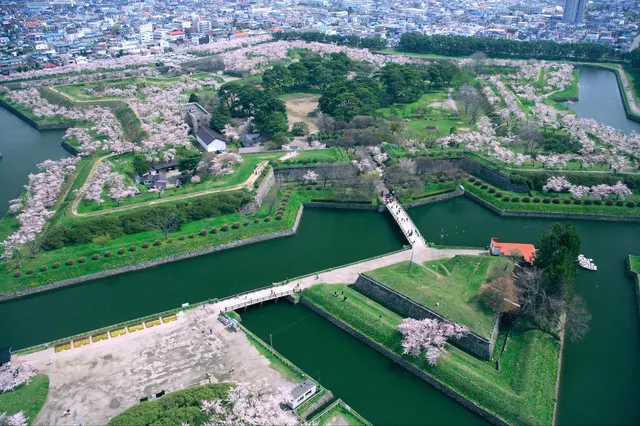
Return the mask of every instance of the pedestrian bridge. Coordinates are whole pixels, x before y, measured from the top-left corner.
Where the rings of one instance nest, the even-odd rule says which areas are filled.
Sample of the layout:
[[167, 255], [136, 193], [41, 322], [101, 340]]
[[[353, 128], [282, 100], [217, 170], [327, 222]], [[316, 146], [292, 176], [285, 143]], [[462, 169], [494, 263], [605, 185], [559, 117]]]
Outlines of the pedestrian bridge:
[[385, 198], [385, 204], [388, 210], [396, 222], [400, 227], [403, 233], [413, 248], [419, 249], [428, 247], [428, 245], [421, 234], [419, 233], [418, 229], [401, 204], [391, 197]]

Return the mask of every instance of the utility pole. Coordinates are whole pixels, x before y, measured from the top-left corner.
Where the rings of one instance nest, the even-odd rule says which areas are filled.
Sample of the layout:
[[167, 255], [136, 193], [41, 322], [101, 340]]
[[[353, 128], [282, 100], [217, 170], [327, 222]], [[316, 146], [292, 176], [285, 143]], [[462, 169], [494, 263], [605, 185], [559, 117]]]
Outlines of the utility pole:
[[273, 349], [273, 346], [272, 333], [270, 333], [270, 345]]
[[411, 266], [413, 262], [412, 263], [414, 252], [412, 247], [410, 260], [408, 264], [408, 269], [407, 273], [409, 274], [410, 272]]

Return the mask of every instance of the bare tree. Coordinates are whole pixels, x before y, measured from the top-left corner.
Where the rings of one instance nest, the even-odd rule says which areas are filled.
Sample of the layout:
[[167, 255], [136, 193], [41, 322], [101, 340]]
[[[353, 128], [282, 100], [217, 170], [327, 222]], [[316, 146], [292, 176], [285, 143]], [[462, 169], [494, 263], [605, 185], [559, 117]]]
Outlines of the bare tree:
[[519, 307], [517, 294], [515, 285], [512, 277], [504, 275], [481, 287], [480, 297], [485, 304], [496, 312], [511, 312], [517, 310]]
[[539, 151], [542, 147], [543, 137], [538, 126], [532, 122], [525, 122], [520, 128], [518, 132], [517, 137], [522, 147], [525, 154], [534, 154]]
[[464, 106], [464, 113], [466, 114], [471, 113], [474, 123], [475, 121], [479, 110], [482, 104], [482, 100], [480, 95], [477, 89], [470, 85], [463, 85], [459, 90], [459, 96]]
[[576, 342], [582, 340], [590, 330], [590, 323], [592, 316], [588, 309], [586, 303], [582, 297], [578, 295], [576, 295], [567, 310], [567, 315], [565, 325], [565, 331], [567, 335], [572, 342]]
[[324, 132], [331, 132], [336, 130], [336, 124], [334, 119], [330, 116], [319, 111], [317, 118], [317, 124], [319, 131]]
[[520, 267], [515, 276], [516, 289], [522, 313], [531, 316], [540, 326], [549, 330], [555, 329], [560, 314], [565, 308], [565, 304], [563, 300], [548, 294], [543, 283], [544, 277], [540, 269], [533, 267]]
[[162, 209], [153, 209], [146, 217], [146, 224], [149, 229], [160, 231], [167, 240], [169, 233], [177, 231], [180, 227], [181, 219], [177, 213]]
[[398, 165], [401, 171], [407, 175], [411, 176], [416, 174], [417, 170], [416, 161], [411, 159], [400, 159]]
[[481, 72], [487, 60], [487, 55], [483, 52], [478, 51], [471, 55], [473, 71], [477, 74]]
[[318, 175], [323, 181], [323, 187], [327, 186], [326, 185], [327, 180], [334, 177], [334, 168], [328, 165], [320, 165], [315, 168], [315, 171]]

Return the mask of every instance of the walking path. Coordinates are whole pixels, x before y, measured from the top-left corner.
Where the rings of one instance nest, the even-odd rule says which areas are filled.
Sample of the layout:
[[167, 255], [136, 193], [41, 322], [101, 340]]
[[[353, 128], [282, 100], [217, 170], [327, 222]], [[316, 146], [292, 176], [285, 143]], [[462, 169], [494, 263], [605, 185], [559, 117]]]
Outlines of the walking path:
[[388, 210], [400, 227], [402, 231], [412, 247], [417, 248], [427, 247], [427, 243], [419, 232], [412, 220], [401, 205], [394, 199], [390, 197], [385, 198], [385, 204]]
[[626, 96], [630, 110], [635, 114], [640, 115], [640, 109], [637, 105], [635, 101], [634, 95], [631, 89], [630, 84], [623, 66], [618, 64], [617, 66], [622, 83], [623, 88], [626, 93]]
[[[252, 190], [255, 182], [260, 176], [262, 172], [267, 165], [269, 161], [264, 161], [259, 163], [254, 171], [246, 181], [240, 184], [232, 186], [207, 190], [176, 196], [163, 198], [140, 203], [106, 209], [93, 212], [79, 213], [77, 209], [81, 200], [80, 197], [76, 197], [71, 208], [72, 215], [79, 217], [84, 217], [97, 216], [106, 214], [134, 209], [145, 206], [160, 204], [185, 199], [192, 198], [214, 193], [225, 192], [241, 189], [245, 189]], [[86, 181], [88, 181], [95, 170], [98, 164], [109, 156], [106, 156], [97, 161], [94, 165]]]
[[456, 103], [452, 96], [453, 94], [454, 89], [453, 88], [449, 88], [448, 95], [448, 102], [451, 110], [455, 112], [458, 112], [457, 104]]
[[318, 284], [350, 284], [356, 281], [359, 274], [409, 260], [421, 264], [429, 260], [447, 258], [451, 258], [457, 255], [479, 255], [486, 254], [486, 250], [456, 249], [435, 249], [423, 245], [414, 247], [414, 248], [354, 264], [314, 274], [298, 279], [294, 279], [287, 283], [264, 288], [229, 297], [218, 302], [213, 306], [214, 312], [229, 311], [240, 308], [287, 296]]

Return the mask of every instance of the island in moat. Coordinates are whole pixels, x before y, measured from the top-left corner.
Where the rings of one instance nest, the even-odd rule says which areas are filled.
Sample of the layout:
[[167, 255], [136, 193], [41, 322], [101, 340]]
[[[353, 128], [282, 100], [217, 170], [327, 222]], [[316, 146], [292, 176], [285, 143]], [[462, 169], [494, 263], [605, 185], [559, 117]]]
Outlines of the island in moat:
[[[491, 59], [480, 53], [469, 58], [426, 59], [413, 55], [428, 38], [408, 38], [397, 52], [381, 54], [363, 48], [294, 40], [248, 39], [224, 52], [211, 45], [214, 56], [188, 56], [178, 65], [114, 62], [112, 67], [76, 71], [73, 65], [20, 79], [20, 74], [0, 78], [0, 102], [8, 109], [38, 129], [65, 128], [64, 146], [73, 156], [42, 162], [1, 221], [0, 299], [3, 303], [81, 283], [295, 234], [307, 208], [366, 209], [388, 214], [405, 244], [400, 250], [275, 283], [258, 283], [249, 291], [221, 298], [214, 290], [210, 298], [157, 313], [92, 330], [79, 328], [76, 336], [54, 336], [31, 347], [15, 347], [11, 341], [0, 342], [0, 424], [154, 424], [162, 418], [195, 425], [210, 421], [237, 424], [368, 424], [365, 407], [352, 407], [313, 374], [309, 375], [242, 324], [243, 309], [279, 300], [304, 306], [487, 421], [497, 424], [555, 424], [564, 340], [580, 341], [588, 334], [591, 314], [575, 285], [582, 238], [571, 224], [552, 224], [532, 240], [503, 242], [499, 228], [483, 248], [455, 248], [427, 238], [406, 209], [464, 196], [501, 216], [640, 222], [639, 136], [576, 115], [561, 102], [578, 98], [578, 65], [562, 61]], [[629, 257], [629, 270], [639, 272], [638, 259]]]

